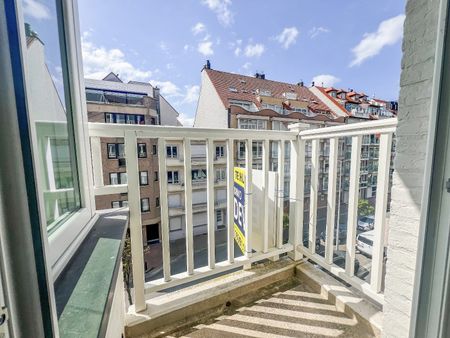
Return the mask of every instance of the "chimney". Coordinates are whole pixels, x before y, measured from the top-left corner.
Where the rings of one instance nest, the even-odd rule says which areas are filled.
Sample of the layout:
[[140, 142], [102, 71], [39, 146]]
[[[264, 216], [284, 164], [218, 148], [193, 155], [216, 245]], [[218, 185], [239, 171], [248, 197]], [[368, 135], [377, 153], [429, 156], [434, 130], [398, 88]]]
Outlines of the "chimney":
[[206, 60], [206, 64], [204, 68], [207, 69], [211, 69], [211, 65], [210, 60]]
[[256, 72], [255, 74], [255, 78], [260, 79], [265, 79], [265, 74], [261, 72], [262, 73]]
[[303, 87], [304, 86], [304, 82], [302, 81], [301, 81], [297, 83], [298, 86]]
[[315, 86], [315, 82], [313, 80], [311, 86], [314, 87]]

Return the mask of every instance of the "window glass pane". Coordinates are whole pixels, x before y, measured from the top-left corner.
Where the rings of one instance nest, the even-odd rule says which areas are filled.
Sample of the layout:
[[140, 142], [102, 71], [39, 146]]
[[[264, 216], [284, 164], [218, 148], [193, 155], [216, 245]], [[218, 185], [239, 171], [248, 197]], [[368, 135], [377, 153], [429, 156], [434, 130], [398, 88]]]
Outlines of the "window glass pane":
[[110, 183], [111, 185], [115, 185], [118, 184], [118, 177], [117, 173], [110, 173]]
[[125, 172], [121, 173], [120, 174], [120, 184], [127, 184], [127, 173]]
[[[25, 75], [27, 90], [29, 120], [31, 132], [38, 188], [42, 194], [47, 226], [49, 231], [54, 229], [71, 215], [75, 211], [80, 208], [80, 195], [77, 172], [72, 121], [72, 111], [67, 82], [67, 73], [65, 55], [60, 44], [60, 33], [58, 27], [58, 15], [55, 1], [47, 1], [40, 6], [45, 6], [45, 19], [35, 14], [33, 10], [23, 10], [24, 17], [26, 40], [26, 50], [24, 51]], [[22, 8], [30, 8], [29, 1], [22, 1]]]

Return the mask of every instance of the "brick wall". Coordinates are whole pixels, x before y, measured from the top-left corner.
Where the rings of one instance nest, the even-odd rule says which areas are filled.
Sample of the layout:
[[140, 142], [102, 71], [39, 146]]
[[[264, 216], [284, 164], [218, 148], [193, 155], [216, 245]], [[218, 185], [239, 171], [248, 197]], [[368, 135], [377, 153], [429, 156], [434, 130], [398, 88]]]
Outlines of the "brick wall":
[[397, 137], [397, 152], [394, 164], [395, 171], [393, 179], [391, 213], [389, 231], [387, 264], [383, 330], [385, 337], [408, 337], [409, 331], [416, 264], [421, 203], [428, 131], [435, 50], [439, 0], [408, 0], [406, 8], [406, 18], [404, 30], [403, 53], [399, 107]]

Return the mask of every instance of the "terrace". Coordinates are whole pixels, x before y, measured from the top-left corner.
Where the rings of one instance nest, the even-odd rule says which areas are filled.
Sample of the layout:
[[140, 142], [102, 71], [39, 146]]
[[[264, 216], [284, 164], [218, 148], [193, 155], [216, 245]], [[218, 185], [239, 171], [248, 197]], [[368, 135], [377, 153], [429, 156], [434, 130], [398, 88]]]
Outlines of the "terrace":
[[[212, 310], [216, 317], [220, 315], [219, 304], [238, 303], [233, 293], [239, 293], [248, 300], [239, 304], [266, 302], [258, 297], [256, 290], [266, 290], [268, 295], [275, 290], [286, 290], [268, 302], [284, 302], [284, 295], [301, 295], [291, 300], [301, 305], [294, 309], [277, 310], [280, 315], [303, 319], [308, 323], [288, 328], [296, 334], [312, 333], [336, 336], [349, 333], [349, 328], [370, 335], [379, 335], [382, 329], [380, 322], [357, 311], [347, 302], [339, 309], [333, 295], [333, 289], [343, 290], [368, 313], [381, 315], [384, 277], [387, 198], [392, 137], [397, 125], [397, 119], [384, 120], [308, 130], [302, 125], [292, 125], [289, 131], [283, 131], [231, 130], [125, 125], [88, 124], [91, 144], [97, 144], [96, 138], [124, 138], [128, 185], [95, 186], [94, 191], [128, 193], [129, 217], [133, 273], [133, 304], [128, 308], [125, 320], [125, 332], [131, 337], [144, 334], [157, 336], [161, 333], [182, 332], [195, 324], [199, 331], [211, 332], [222, 331], [232, 335], [236, 326], [225, 324], [236, 319], [241, 323], [246, 321], [242, 311], [257, 311], [248, 318], [249, 331], [265, 332], [264, 316], [276, 310], [255, 305], [245, 309], [235, 305], [238, 313], [211, 326], [198, 326], [206, 311]], [[206, 172], [214, 172], [215, 144], [225, 144], [227, 200], [215, 200], [213, 175], [208, 175], [204, 182], [207, 193], [207, 203], [193, 203], [192, 196], [195, 180], [183, 178], [185, 206], [180, 205], [174, 212], [185, 215], [185, 251], [176, 253], [186, 258], [185, 272], [173, 271], [173, 254], [169, 231], [169, 213], [173, 212], [168, 203], [168, 181], [165, 174], [160, 175], [162, 237], [161, 246], [162, 275], [160, 279], [148, 280], [144, 271], [138, 163], [135, 143], [146, 138], [158, 139], [159, 173], [167, 173], [166, 144], [180, 144], [184, 155], [183, 172], [189, 174], [196, 157], [191, 156], [192, 147], [204, 142]], [[363, 136], [376, 134], [381, 138], [375, 211], [374, 238], [371, 258], [357, 253], [359, 179]], [[351, 161], [346, 233], [346, 239], [336, 245], [337, 177], [340, 139], [351, 137]], [[244, 255], [239, 251], [235, 243], [235, 210], [234, 171], [238, 158], [237, 144], [245, 143], [245, 243]], [[329, 159], [326, 222], [319, 224], [317, 214], [319, 191], [319, 167], [320, 146], [325, 141], [329, 146]], [[208, 216], [207, 233], [204, 237], [206, 254], [204, 267], [193, 259], [196, 247], [192, 213], [199, 207], [206, 209]], [[221, 204], [226, 207], [226, 235], [216, 240], [217, 231], [214, 227], [214, 209]], [[304, 211], [306, 145], [311, 142], [311, 176], [306, 191], [310, 191], [309, 213]], [[252, 146], [255, 141], [262, 144], [262, 170], [251, 169], [254, 165]], [[319, 312], [321, 305], [325, 310], [335, 312], [331, 317], [326, 317], [324, 327], [313, 323], [316, 318], [322, 318]], [[277, 148], [277, 172], [269, 171], [271, 151]], [[286, 171], [291, 176], [289, 192], [284, 192], [282, 188]], [[289, 201], [288, 225], [282, 220], [286, 212], [283, 200]], [[278, 334], [282, 334], [284, 324], [281, 320], [268, 325], [282, 330]], [[101, 156], [92, 156], [93, 166], [100, 169]], [[317, 308], [317, 315], [308, 314], [302, 306]], [[252, 292], [242, 291], [243, 285], [251, 286]], [[223, 252], [216, 248], [219, 243], [225, 248]], [[229, 297], [225, 294], [217, 289], [226, 289]], [[326, 285], [319, 284], [322, 279], [327, 280]], [[283, 275], [290, 283], [279, 279]], [[305, 300], [310, 298], [315, 299], [312, 303]], [[313, 266], [322, 268], [319, 273]], [[321, 244], [315, 244], [321, 236]], [[206, 316], [210, 321], [215, 316]], [[330, 325], [337, 328], [326, 329]], [[335, 276], [340, 282], [330, 277]]]
[[[450, 129], [447, 60], [450, 53], [448, 41], [448, 1], [407, 1], [404, 36], [399, 117], [313, 129], [295, 123], [288, 131], [190, 128], [129, 124], [89, 123], [87, 119], [77, 1], [63, 0], [52, 7], [48, 28], [57, 40], [52, 66], [61, 66], [63, 79], [56, 85], [45, 60], [44, 44], [26, 24], [21, 4], [14, 0], [4, 0], [0, 13], [0, 104], [0, 144], [7, 159], [0, 161], [0, 337], [145, 337], [168, 336], [213, 337], [377, 336], [394, 337], [448, 337], [449, 272], [448, 259], [450, 226], [448, 222], [450, 197], [448, 146]], [[138, 140], [156, 138], [160, 194], [161, 242], [147, 246], [148, 239], [142, 236]], [[372, 205], [361, 203], [375, 217], [360, 218], [360, 190], [362, 146], [377, 148], [377, 162], [365, 163], [372, 172], [371, 183], [377, 182]], [[119, 167], [126, 168], [125, 184], [108, 185], [103, 181], [101, 138], [112, 138]], [[170, 240], [168, 192], [184, 193], [184, 200], [173, 209], [184, 217], [182, 239]], [[122, 209], [95, 211], [95, 195], [115, 194]], [[217, 161], [225, 168], [226, 200], [215, 195], [214, 167]], [[141, 97], [103, 93], [104, 107], [110, 102], [135, 103], [135, 115], [140, 115]], [[197, 207], [207, 211], [206, 233], [199, 233], [192, 221]], [[207, 176], [199, 187], [191, 179], [192, 165], [206, 167]], [[225, 229], [215, 230], [215, 209], [226, 207]], [[167, 145], [176, 142], [184, 150], [167, 158]], [[206, 189], [207, 202], [199, 204], [192, 196], [200, 189]], [[193, 145], [205, 147], [206, 157], [193, 158]], [[225, 145], [223, 158], [215, 160], [215, 144]], [[239, 167], [242, 184], [235, 188], [235, 167]], [[184, 174], [168, 176], [172, 167], [181, 167]], [[143, 258], [150, 255], [152, 267], [147, 270]], [[327, 167], [321, 167], [320, 157], [328, 157]], [[391, 149], [396, 149], [393, 165]]]

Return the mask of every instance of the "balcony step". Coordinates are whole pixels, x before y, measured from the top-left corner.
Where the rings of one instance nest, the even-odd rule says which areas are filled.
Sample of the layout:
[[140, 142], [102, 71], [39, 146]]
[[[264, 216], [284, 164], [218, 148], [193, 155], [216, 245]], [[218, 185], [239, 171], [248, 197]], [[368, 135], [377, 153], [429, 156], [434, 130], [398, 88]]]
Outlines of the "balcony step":
[[316, 292], [306, 284], [302, 284], [287, 291], [274, 294], [270, 298], [257, 301], [254, 305], [238, 309], [236, 313], [229, 316], [222, 316], [216, 319], [217, 321], [209, 325], [203, 325], [197, 326], [195, 331], [185, 335], [187, 337], [197, 338], [204, 337], [302, 337], [373, 337], [374, 335], [368, 332], [365, 327], [360, 325], [356, 319], [337, 309], [335, 305], [329, 303], [327, 298], [320, 293]]

